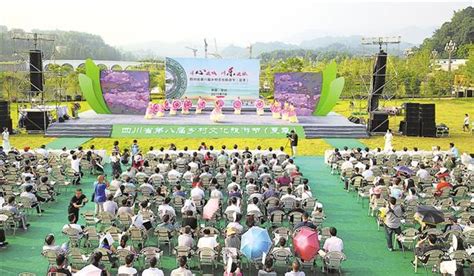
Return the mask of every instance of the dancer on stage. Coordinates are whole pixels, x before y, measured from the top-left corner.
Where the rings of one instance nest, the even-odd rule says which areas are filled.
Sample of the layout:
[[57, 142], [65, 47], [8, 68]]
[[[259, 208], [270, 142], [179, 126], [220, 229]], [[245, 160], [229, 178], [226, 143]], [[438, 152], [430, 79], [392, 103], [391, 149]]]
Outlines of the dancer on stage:
[[289, 111], [289, 106], [288, 102], [285, 102], [282, 110], [281, 115], [283, 120], [287, 120], [289, 119], [288, 115]]
[[3, 150], [6, 152], [10, 151], [11, 148], [9, 138], [9, 132], [7, 127], [4, 127], [3, 130], [2, 135], [3, 145]]
[[276, 119], [280, 119], [281, 117], [281, 106], [280, 102], [276, 101], [274, 101], [270, 108], [272, 113], [272, 117]]
[[288, 119], [290, 123], [298, 123], [298, 119], [296, 113], [295, 106], [294, 108], [293, 104], [290, 104], [289, 107], [288, 115]]
[[192, 101], [186, 97], [185, 97], [183, 101], [182, 107], [182, 111], [181, 113], [186, 115], [191, 113], [189, 111], [192, 106]]
[[145, 117], [145, 119], [151, 119], [155, 117], [156, 113], [156, 107], [154, 110], [155, 104], [151, 102], [150, 102], [147, 107]]
[[257, 110], [257, 115], [261, 116], [262, 115], [264, 114], [264, 107], [265, 105], [263, 100], [261, 99], [257, 99], [255, 102], [256, 112]]
[[197, 114], [201, 114], [203, 109], [206, 107], [206, 101], [199, 96], [197, 103], [197, 105], [195, 113]]
[[177, 114], [177, 112], [181, 107], [181, 101], [177, 99], [176, 99], [172, 101], [172, 105], [171, 105], [169, 114], [173, 116]]
[[384, 137], [385, 140], [384, 151], [388, 153], [389, 152], [391, 151], [393, 147], [392, 146], [393, 135], [391, 129], [388, 129]]
[[215, 102], [213, 111], [211, 112], [210, 119], [214, 122], [219, 122], [223, 120], [224, 116], [222, 113], [223, 101], [221, 100], [216, 100]]
[[238, 98], [234, 100], [233, 103], [234, 110], [234, 114], [239, 115], [241, 114], [242, 102], [240, 98], [241, 97], [236, 97]]
[[156, 117], [163, 117], [164, 115], [165, 109], [164, 104], [156, 104], [156, 108], [157, 112], [156, 113]]

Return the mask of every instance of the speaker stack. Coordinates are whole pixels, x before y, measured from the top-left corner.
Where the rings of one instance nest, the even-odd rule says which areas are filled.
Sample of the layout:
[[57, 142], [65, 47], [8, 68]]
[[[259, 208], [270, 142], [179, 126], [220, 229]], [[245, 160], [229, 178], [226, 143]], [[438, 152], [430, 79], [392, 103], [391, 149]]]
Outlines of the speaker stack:
[[436, 137], [436, 132], [435, 111], [435, 104], [420, 104], [420, 136], [427, 137]]
[[473, 90], [472, 89], [468, 89], [467, 91], [466, 89], [466, 97], [473, 97]]
[[370, 118], [368, 128], [369, 126], [369, 132], [374, 133], [384, 133], [388, 130], [389, 126], [389, 124], [388, 113], [386, 112], [375, 111], [370, 113]]
[[405, 130], [403, 133], [408, 136], [420, 136], [420, 113], [419, 108], [420, 104], [418, 103], [406, 103], [405, 106]]
[[387, 54], [382, 50], [378, 53], [373, 72], [372, 85], [372, 90], [369, 99], [368, 112], [377, 111], [379, 104], [379, 99], [382, 94], [385, 85]]
[[28, 132], [44, 132], [47, 128], [51, 122], [50, 121], [49, 111], [43, 111], [37, 110], [39, 111], [28, 111], [26, 114], [25, 127]]
[[3, 128], [6, 127], [11, 134], [13, 129], [12, 125], [12, 121], [10, 116], [9, 103], [10, 102], [4, 101], [0, 101], [0, 131], [3, 131]]
[[30, 90], [31, 92], [36, 94], [40, 92], [43, 92], [43, 77], [42, 52], [39, 50], [30, 50], [29, 54], [30, 62]]

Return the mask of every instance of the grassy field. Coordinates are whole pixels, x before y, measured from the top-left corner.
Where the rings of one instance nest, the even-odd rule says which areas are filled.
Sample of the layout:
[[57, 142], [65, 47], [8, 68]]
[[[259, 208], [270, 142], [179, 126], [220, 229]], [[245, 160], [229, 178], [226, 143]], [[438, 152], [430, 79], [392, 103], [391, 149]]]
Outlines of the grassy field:
[[[471, 123], [474, 122], [474, 99], [438, 99], [417, 99], [413, 100], [399, 99], [381, 102], [381, 106], [390, 107], [388, 106], [399, 107], [405, 102], [432, 103], [436, 104], [436, 124], [445, 123], [450, 129], [450, 137], [444, 138], [435, 138], [413, 137], [398, 136], [394, 137], [393, 143], [394, 147], [399, 149], [405, 147], [411, 148], [416, 147], [422, 149], [429, 150], [433, 146], [439, 145], [443, 148], [448, 148], [450, 142], [454, 142], [460, 151], [464, 151], [474, 153], [474, 136], [469, 132], [462, 132], [462, 125], [465, 113], [470, 114], [471, 119]], [[351, 111], [349, 107], [349, 100], [339, 101], [334, 110], [334, 111], [347, 117], [351, 115]], [[360, 141], [370, 147], [383, 147], [384, 143], [383, 137], [377, 136], [369, 139], [361, 139]], [[390, 119], [390, 127], [394, 133], [398, 131], [400, 121], [404, 120], [403, 116], [392, 116]], [[357, 101], [354, 106], [358, 106]]]
[[[474, 122], [474, 99], [417, 99], [413, 100], [401, 99], [381, 102], [381, 106], [399, 106], [405, 102], [436, 103], [436, 123], [444, 123], [450, 127], [450, 137], [444, 138], [430, 138], [395, 136], [393, 142], [394, 147], [399, 149], [405, 146], [411, 148], [416, 146], [421, 149], [429, 150], [433, 146], [438, 145], [445, 149], [448, 148], [449, 142], [454, 142], [460, 151], [474, 153], [474, 136], [470, 133], [461, 131], [462, 124], [465, 112], [471, 114], [471, 122]], [[230, 147], [236, 144], [241, 146], [246, 145], [253, 148], [260, 144], [264, 149], [270, 146], [277, 147], [286, 145], [286, 139], [258, 139], [223, 138], [219, 139], [206, 139], [206, 144], [220, 148], [221, 144]], [[159, 139], [140, 139], [139, 143], [143, 149], [147, 149], [151, 146], [158, 148], [162, 146], [167, 147], [170, 143], [174, 143], [180, 148], [187, 146], [192, 149], [197, 147], [203, 139]], [[320, 155], [331, 146], [322, 139], [301, 139], [299, 150], [299, 154], [310, 156]], [[20, 134], [11, 136], [11, 143], [16, 147], [21, 148], [25, 146], [36, 147], [51, 142], [55, 138], [47, 138], [40, 135], [34, 135]], [[83, 145], [88, 146], [93, 144], [98, 148], [111, 149], [113, 141], [118, 140], [113, 138], [94, 138]], [[347, 117], [354, 111], [349, 108], [349, 100], [340, 100], [333, 111], [341, 114]], [[382, 136], [375, 136], [368, 139], [360, 139], [360, 141], [371, 148], [378, 147], [383, 147], [384, 141]], [[390, 127], [395, 133], [398, 129], [398, 125], [403, 118], [402, 116], [394, 116], [390, 118]], [[11, 105], [11, 113], [13, 121], [17, 123], [17, 104]], [[131, 139], [118, 139], [122, 147], [129, 147], [131, 143]], [[81, 102], [81, 112], [90, 109], [86, 102]], [[354, 104], [358, 106], [358, 101]], [[288, 146], [285, 150], [289, 150]]]

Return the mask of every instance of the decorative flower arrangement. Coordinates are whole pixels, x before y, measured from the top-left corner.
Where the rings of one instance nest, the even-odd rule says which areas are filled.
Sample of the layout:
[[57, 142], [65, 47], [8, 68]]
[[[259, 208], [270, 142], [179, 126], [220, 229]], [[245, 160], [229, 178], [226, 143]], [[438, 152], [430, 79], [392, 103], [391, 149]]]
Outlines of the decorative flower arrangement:
[[224, 100], [220, 98], [221, 99], [217, 99], [216, 102], [217, 104], [221, 109], [224, 105]]
[[182, 110], [182, 114], [189, 114], [189, 110], [192, 106], [192, 101], [187, 98], [186, 97], [183, 101], [182, 106], [183, 106]]
[[241, 114], [242, 102], [239, 97], [238, 99], [237, 97], [237, 99], [233, 101], [234, 114], [238, 114], [239, 115]]
[[264, 114], [264, 107], [265, 105], [263, 100], [261, 99], [257, 99], [255, 102], [255, 106], [257, 110], [257, 115], [259, 115], [259, 116]]
[[172, 101], [170, 112], [170, 115], [176, 115], [178, 109], [179, 110], [181, 108], [182, 104], [180, 100], [176, 99]]
[[197, 103], [196, 114], [198, 114], [202, 113], [202, 111], [206, 106], [206, 101], [204, 99], [200, 98], [199, 98]]

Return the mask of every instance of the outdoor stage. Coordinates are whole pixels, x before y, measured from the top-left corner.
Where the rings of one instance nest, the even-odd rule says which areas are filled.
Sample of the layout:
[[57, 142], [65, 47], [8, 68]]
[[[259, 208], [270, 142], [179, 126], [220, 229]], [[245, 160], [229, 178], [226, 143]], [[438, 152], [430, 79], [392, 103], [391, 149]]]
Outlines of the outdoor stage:
[[293, 129], [302, 137], [311, 138], [359, 138], [368, 137], [365, 125], [355, 124], [339, 114], [332, 112], [325, 116], [299, 116], [299, 123], [293, 124], [283, 120], [273, 118], [270, 111], [261, 116], [256, 115], [255, 111], [243, 111], [241, 115], [236, 115], [231, 111], [224, 111], [224, 121], [217, 123], [210, 121], [210, 110], [200, 114], [195, 114], [171, 116], [167, 114], [163, 117], [151, 119], [146, 119], [141, 115], [111, 114], [98, 114], [91, 110], [79, 114], [79, 119], [69, 120], [62, 123], [53, 123], [46, 132], [46, 136], [67, 137], [119, 137], [142, 138], [215, 138], [233, 137], [252, 138], [284, 138], [286, 134]]

